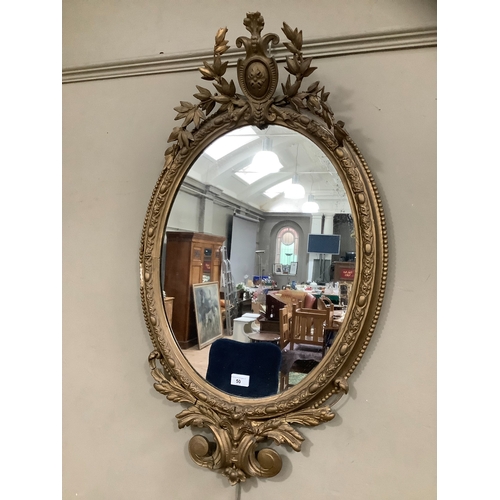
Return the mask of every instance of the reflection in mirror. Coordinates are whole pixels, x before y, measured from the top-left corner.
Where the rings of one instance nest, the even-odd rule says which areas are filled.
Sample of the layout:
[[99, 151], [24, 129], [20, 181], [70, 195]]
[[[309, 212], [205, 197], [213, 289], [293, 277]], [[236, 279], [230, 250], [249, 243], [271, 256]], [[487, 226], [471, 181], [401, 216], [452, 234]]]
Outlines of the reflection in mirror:
[[[355, 274], [356, 243], [350, 204], [338, 173], [323, 151], [309, 139], [294, 131], [280, 126], [272, 125], [263, 130], [253, 126], [246, 126], [226, 134], [211, 144], [192, 166], [178, 192], [167, 223], [162, 254], [162, 283], [167, 315], [178, 343], [189, 362], [201, 376], [206, 377], [209, 362], [216, 363], [215, 372], [228, 368], [228, 355], [223, 359], [210, 354], [212, 345], [221, 337], [245, 344], [268, 342], [281, 348], [282, 358], [276, 381], [276, 391], [280, 392], [298, 383], [320, 362], [338, 333], [349, 301]], [[219, 284], [219, 301], [206, 307], [195, 303], [192, 286], [206, 283], [207, 288]], [[236, 390], [223, 389], [229, 393], [245, 396], [245, 377], [258, 377], [250, 367], [247, 373], [231, 382]], [[214, 332], [208, 342], [206, 331]], [[218, 386], [210, 376], [206, 380]]]

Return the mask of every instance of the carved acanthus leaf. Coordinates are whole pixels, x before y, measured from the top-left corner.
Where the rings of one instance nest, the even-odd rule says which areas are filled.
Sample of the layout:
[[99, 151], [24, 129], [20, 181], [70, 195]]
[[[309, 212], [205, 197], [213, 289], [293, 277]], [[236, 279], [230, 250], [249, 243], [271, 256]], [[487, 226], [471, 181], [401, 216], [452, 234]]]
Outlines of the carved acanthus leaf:
[[196, 402], [196, 398], [187, 390], [173, 377], [167, 378], [162, 370], [156, 367], [156, 360], [162, 357], [161, 353], [155, 350], [150, 354], [148, 359], [151, 370], [151, 375], [157, 381], [153, 385], [156, 390], [167, 397], [170, 401], [177, 402], [185, 402], [193, 404]]
[[210, 408], [204, 405], [194, 405], [184, 410], [175, 416], [177, 417], [179, 429], [188, 426], [193, 426], [201, 428], [205, 427], [209, 427], [212, 425], [219, 425], [221, 419], [220, 418], [217, 413], [213, 412]]
[[256, 435], [262, 438], [268, 438], [273, 440], [279, 444], [287, 444], [296, 451], [300, 451], [302, 442], [304, 441], [304, 437], [283, 418], [276, 419], [273, 419], [265, 422], [256, 428]]
[[286, 417], [286, 422], [291, 423], [298, 424], [308, 426], [315, 426], [333, 419], [335, 415], [329, 406], [317, 408], [309, 408], [290, 413]]

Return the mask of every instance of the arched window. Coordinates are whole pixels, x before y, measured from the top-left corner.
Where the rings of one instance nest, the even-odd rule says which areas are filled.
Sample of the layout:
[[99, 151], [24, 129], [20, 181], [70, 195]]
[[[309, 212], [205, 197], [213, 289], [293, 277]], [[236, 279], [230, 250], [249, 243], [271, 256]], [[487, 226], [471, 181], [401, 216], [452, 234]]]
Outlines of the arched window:
[[299, 236], [296, 230], [291, 227], [287, 226], [280, 229], [277, 234], [276, 241], [276, 245], [275, 262], [287, 267], [293, 262], [297, 262], [298, 260]]

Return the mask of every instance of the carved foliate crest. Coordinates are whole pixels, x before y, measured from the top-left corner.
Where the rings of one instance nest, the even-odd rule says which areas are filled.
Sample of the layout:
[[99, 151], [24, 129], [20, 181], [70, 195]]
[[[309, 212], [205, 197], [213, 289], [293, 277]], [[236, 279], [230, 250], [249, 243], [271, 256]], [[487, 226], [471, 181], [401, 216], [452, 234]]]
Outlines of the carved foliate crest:
[[[305, 90], [301, 89], [303, 79], [311, 75], [318, 68], [311, 66], [312, 58], [304, 57], [302, 50], [303, 32], [284, 23], [282, 30], [288, 40], [284, 45], [292, 55], [286, 58], [286, 71], [290, 73], [285, 84], [282, 85], [283, 95], [275, 95], [279, 77], [278, 66], [274, 58], [268, 56], [269, 45], [278, 45], [279, 37], [272, 33], [261, 36], [265, 21], [259, 12], [248, 14], [243, 23], [252, 36], [236, 38], [237, 47], [245, 46], [246, 58], [238, 60], [237, 68], [239, 84], [244, 95], [238, 95], [234, 82], [225, 78], [228, 62], [222, 62], [222, 56], [230, 47], [226, 38], [227, 28], [221, 28], [216, 32], [213, 54], [213, 62], [205, 61], [203, 67], [199, 68], [203, 80], [211, 81], [217, 92], [213, 93], [207, 88], [197, 85], [198, 92], [192, 96], [200, 101], [197, 105], [186, 101], [181, 101], [179, 106], [174, 108], [178, 113], [175, 120], [183, 120], [182, 126], [174, 128], [167, 141], [176, 143], [165, 151], [166, 156], [173, 157], [183, 148], [188, 148], [194, 140], [193, 134], [212, 115], [226, 111], [236, 124], [243, 120], [261, 127], [274, 122], [277, 117], [286, 118], [286, 114], [281, 113], [281, 108], [289, 106], [299, 112], [306, 110], [320, 117], [330, 129], [334, 129], [334, 115], [327, 101], [329, 94], [319, 81], [314, 82]], [[295, 82], [290, 77], [295, 76]]]

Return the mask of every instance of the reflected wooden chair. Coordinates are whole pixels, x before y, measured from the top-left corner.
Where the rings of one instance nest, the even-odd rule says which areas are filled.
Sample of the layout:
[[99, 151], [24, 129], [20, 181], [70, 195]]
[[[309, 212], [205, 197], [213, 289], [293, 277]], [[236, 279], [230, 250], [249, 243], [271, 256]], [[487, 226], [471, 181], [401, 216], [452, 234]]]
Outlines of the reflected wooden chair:
[[329, 313], [329, 317], [328, 321], [327, 326], [331, 329], [339, 330], [341, 325], [341, 321], [340, 323], [335, 316], [335, 311], [334, 304], [329, 298], [325, 296], [321, 296], [318, 300], [317, 305], [318, 310], [327, 310]]
[[[280, 336], [280, 348], [283, 354], [284, 349], [288, 346], [290, 342], [291, 330], [291, 312], [287, 306], [285, 306], [279, 310]], [[284, 372], [280, 370], [280, 388], [282, 391], [284, 387], [288, 385], [288, 381], [287, 376]]]
[[329, 319], [324, 331], [323, 342], [323, 357], [328, 350], [333, 344], [333, 342], [339, 331], [342, 323], [335, 315], [334, 303], [327, 297], [323, 295], [318, 300], [318, 309], [324, 310], [328, 310], [329, 314]]
[[328, 311], [328, 320], [327, 324], [329, 327], [333, 324], [334, 320], [334, 307], [333, 303], [329, 298], [325, 296], [320, 296], [317, 302], [317, 309], [323, 311]]
[[290, 322], [290, 331], [288, 344], [286, 345], [287, 349], [282, 350], [282, 367], [280, 379], [280, 389], [285, 390], [289, 385], [289, 373], [292, 371], [296, 373], [309, 373], [321, 360], [325, 351], [324, 346], [324, 329], [329, 327], [328, 323], [330, 314], [329, 310], [303, 308], [299, 302], [299, 307], [293, 304]]
[[280, 347], [282, 351], [290, 342], [291, 332], [291, 312], [288, 307], [284, 307], [279, 310], [280, 341]]
[[302, 346], [309, 345], [322, 347], [323, 343], [323, 333], [325, 326], [327, 326], [330, 319], [330, 311], [326, 310], [303, 308], [300, 303], [298, 308], [296, 305], [292, 306], [291, 326], [290, 347], [293, 350], [297, 346]]

